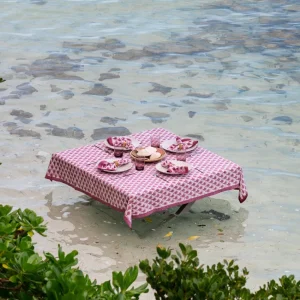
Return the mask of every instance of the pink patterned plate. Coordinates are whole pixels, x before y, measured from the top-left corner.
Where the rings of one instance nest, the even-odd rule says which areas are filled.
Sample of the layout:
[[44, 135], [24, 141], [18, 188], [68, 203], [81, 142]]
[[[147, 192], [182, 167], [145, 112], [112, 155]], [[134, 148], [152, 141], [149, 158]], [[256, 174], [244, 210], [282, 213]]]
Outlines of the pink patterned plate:
[[[129, 162], [131, 163], [129, 163], [125, 165], [119, 166], [115, 171], [102, 169], [99, 168], [100, 171], [111, 173], [118, 173], [125, 172], [129, 170], [133, 167], [133, 163]], [[108, 162], [111, 163], [117, 160], [115, 159], [101, 159], [102, 162], [103, 160]], [[97, 167], [98, 165], [100, 161], [98, 162], [97, 163]]]
[[[156, 170], [162, 173], [170, 175], [180, 175], [182, 174], [175, 173], [171, 173], [167, 172], [167, 168], [163, 167], [162, 164], [163, 163], [160, 163], [156, 164]], [[174, 160], [171, 160], [172, 163], [176, 166], [187, 166], [189, 171], [190, 172], [192, 168], [192, 165], [186, 162]]]

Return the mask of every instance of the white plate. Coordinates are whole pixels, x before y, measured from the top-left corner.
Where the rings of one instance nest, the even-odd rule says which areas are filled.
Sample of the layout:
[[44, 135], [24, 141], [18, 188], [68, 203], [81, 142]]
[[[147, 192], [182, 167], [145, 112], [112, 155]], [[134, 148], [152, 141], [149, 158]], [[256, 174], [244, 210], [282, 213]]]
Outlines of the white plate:
[[[158, 163], [157, 165], [156, 163], [156, 167], [155, 165], [157, 171], [170, 175], [185, 175], [183, 174], [171, 173], [167, 172], [167, 168], [164, 168], [161, 164], [163, 163]], [[187, 166], [189, 171], [190, 172], [192, 168], [192, 165], [188, 163], [183, 161], [171, 160], [172, 163], [177, 166]]]
[[[111, 173], [119, 173], [124, 172], [129, 170], [133, 167], [133, 163], [129, 162], [128, 164], [118, 167], [115, 171], [107, 170], [98, 169], [101, 171]], [[97, 162], [97, 169], [100, 162], [101, 161], [106, 161], [111, 163], [119, 159], [117, 159], [118, 158], [114, 159], [102, 159]]]
[[[176, 139], [175, 138], [173, 139], [164, 141], [161, 143], [161, 147], [166, 150], [170, 152], [177, 153], [184, 152], [182, 151], [174, 150], [170, 150], [169, 148], [171, 145], [176, 143]], [[196, 145], [187, 149], [186, 148], [186, 152], [188, 152], [192, 151], [198, 147], [198, 142]], [[198, 140], [192, 139], [190, 140], [195, 141], [196, 141]]]
[[[133, 138], [130, 138], [133, 146], [133, 149], [134, 149], [138, 147], [140, 144], [141, 143], [137, 140]], [[105, 146], [111, 149], [114, 149], [114, 147], [110, 145], [107, 141], [107, 139], [105, 139], [104, 142]], [[123, 147], [116, 147], [116, 149], [125, 150], [132, 150], [132, 149], [128, 149]]]

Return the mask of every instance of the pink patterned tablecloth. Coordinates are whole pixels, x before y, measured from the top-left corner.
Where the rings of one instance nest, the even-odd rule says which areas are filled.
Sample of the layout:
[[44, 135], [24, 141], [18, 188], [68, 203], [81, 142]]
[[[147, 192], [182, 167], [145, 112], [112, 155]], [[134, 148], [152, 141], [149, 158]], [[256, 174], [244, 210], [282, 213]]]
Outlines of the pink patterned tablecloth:
[[[245, 201], [248, 195], [244, 180], [242, 169], [240, 166], [203, 148], [198, 147], [197, 154], [191, 156], [188, 160], [193, 166], [204, 171], [204, 174], [195, 169], [191, 170], [187, 175], [160, 175], [167, 179], [167, 182], [155, 176], [156, 173], [155, 164], [147, 164], [144, 171], [138, 172], [133, 175], [124, 177], [122, 173], [118, 174], [112, 174], [101, 172], [97, 169], [95, 164], [87, 165], [89, 163], [99, 159], [112, 157], [110, 155], [91, 145], [81, 147], [53, 154], [46, 174], [46, 178], [52, 180], [62, 182], [117, 210], [124, 212], [124, 221], [131, 227], [133, 218], [141, 218], [149, 215], [155, 212], [165, 210], [171, 207], [177, 206], [191, 202], [225, 191], [235, 189], [239, 190], [239, 200], [241, 203]], [[145, 145], [149, 145], [151, 133], [159, 133], [162, 140], [172, 139], [176, 136], [169, 131], [161, 128], [158, 128], [131, 135]], [[172, 158], [173, 154], [168, 154], [168, 158]], [[125, 157], [130, 156], [127, 153]], [[98, 144], [102, 144], [101, 140]]]

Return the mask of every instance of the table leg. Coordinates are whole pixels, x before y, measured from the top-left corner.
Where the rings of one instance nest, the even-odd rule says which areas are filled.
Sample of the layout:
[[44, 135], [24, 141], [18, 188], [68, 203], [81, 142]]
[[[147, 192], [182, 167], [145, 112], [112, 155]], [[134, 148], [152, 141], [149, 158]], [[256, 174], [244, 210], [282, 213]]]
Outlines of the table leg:
[[181, 205], [179, 209], [175, 212], [176, 217], [177, 216], [181, 215], [181, 214], [189, 211], [192, 206], [195, 202], [191, 202], [186, 204]]

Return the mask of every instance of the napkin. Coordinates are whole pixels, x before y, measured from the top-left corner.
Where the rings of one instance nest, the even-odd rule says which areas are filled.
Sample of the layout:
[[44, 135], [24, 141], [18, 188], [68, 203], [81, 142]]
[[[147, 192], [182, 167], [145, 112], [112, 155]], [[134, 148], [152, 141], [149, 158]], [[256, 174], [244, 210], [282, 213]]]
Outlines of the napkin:
[[166, 168], [168, 173], [179, 174], [187, 174], [189, 170], [187, 166], [177, 166], [173, 163], [170, 161], [167, 160], [161, 163], [162, 167]]
[[118, 147], [122, 147], [128, 149], [134, 148], [133, 147], [132, 142], [130, 138], [126, 137], [110, 137], [106, 139], [108, 140], [107, 141], [111, 146]]
[[119, 166], [122, 166], [127, 164], [131, 161], [128, 159], [122, 158], [124, 159], [116, 160], [113, 162], [109, 162], [105, 160], [99, 162], [98, 167], [100, 170], [115, 171], [116, 171]]
[[181, 139], [181, 138], [177, 136], [176, 139], [176, 143], [169, 146], [170, 151], [171, 150], [175, 150], [175, 151], [187, 149], [192, 147], [199, 143], [198, 142], [198, 141], [193, 140], [188, 138], [185, 138]]

